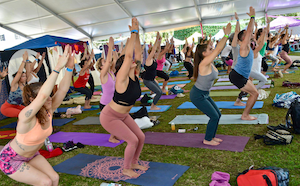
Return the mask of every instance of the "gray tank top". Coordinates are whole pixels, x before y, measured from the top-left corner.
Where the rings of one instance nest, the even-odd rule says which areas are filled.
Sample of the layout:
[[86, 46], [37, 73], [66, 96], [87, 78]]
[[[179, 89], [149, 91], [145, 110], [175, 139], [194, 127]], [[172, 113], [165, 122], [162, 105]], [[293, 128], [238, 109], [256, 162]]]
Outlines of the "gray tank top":
[[209, 91], [209, 90], [212, 86], [214, 82], [214, 81], [218, 76], [218, 72], [216, 71], [215, 70], [211, 64], [212, 72], [209, 74], [204, 76], [200, 75], [200, 74], [199, 72], [198, 77], [196, 81], [195, 86], [199, 89], [203, 91]]

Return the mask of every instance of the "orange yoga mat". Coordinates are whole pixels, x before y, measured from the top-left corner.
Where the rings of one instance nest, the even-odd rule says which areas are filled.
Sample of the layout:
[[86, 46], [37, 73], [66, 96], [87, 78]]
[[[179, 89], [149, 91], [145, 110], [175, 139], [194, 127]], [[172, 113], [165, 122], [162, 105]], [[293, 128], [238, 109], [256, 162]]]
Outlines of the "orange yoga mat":
[[16, 130], [10, 130], [8, 131], [0, 131], [0, 139], [13, 139], [14, 138], [16, 134]]

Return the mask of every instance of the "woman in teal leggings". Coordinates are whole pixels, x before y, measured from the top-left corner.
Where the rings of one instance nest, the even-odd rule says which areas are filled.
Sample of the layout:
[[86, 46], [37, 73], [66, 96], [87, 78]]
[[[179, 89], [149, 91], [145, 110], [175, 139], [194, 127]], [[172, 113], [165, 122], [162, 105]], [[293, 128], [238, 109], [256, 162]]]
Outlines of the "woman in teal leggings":
[[208, 121], [205, 137], [203, 143], [207, 145], [215, 145], [213, 146], [219, 145], [223, 140], [215, 137], [215, 136], [221, 114], [219, 109], [209, 95], [209, 91], [218, 75], [218, 71], [213, 64], [214, 59], [218, 56], [225, 46], [226, 42], [231, 31], [231, 25], [229, 22], [224, 31], [225, 35], [218, 44], [215, 50], [213, 50], [211, 43], [198, 44], [196, 51], [194, 65], [195, 63], [194, 70], [194, 78], [195, 84], [192, 88], [190, 94], [190, 98], [193, 104], [200, 110], [210, 118], [209, 123]]

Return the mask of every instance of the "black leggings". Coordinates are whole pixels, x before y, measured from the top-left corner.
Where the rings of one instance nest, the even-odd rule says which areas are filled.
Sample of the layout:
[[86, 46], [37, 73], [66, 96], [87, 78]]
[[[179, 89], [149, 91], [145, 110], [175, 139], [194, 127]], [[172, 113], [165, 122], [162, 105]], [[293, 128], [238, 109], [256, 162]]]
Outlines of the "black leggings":
[[263, 67], [262, 71], [264, 72], [267, 72], [268, 68], [267, 59], [268, 58], [264, 57], [262, 59], [262, 69]]
[[188, 76], [190, 79], [193, 75], [193, 65], [189, 62], [184, 61], [184, 66], [189, 73]]
[[170, 80], [169, 79], [169, 75], [165, 73], [165, 72], [160, 70], [156, 70], [157, 74], [158, 77], [162, 78], [166, 81]]
[[90, 74], [88, 82], [90, 86], [90, 90], [92, 91], [92, 95], [94, 93], [94, 89], [95, 85], [94, 84], [94, 80], [92, 74]]
[[85, 101], [86, 100], [90, 100], [93, 94], [91, 90], [89, 88], [85, 87], [82, 87], [78, 88], [74, 88], [75, 90], [81, 93], [86, 95]]

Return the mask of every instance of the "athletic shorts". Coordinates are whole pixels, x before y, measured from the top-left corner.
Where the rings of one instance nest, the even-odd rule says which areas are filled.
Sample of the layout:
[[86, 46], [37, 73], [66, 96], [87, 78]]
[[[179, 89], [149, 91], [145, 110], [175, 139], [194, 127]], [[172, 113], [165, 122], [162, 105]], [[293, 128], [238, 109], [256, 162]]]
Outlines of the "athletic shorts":
[[236, 86], [240, 89], [244, 87], [246, 84], [248, 80], [248, 79], [238, 73], [233, 69], [230, 73], [229, 76], [230, 82]]
[[24, 162], [28, 162], [41, 153], [37, 152], [31, 157], [27, 158], [17, 154], [10, 146], [10, 142], [4, 146], [0, 153], [0, 168], [4, 174], [9, 175], [10, 175], [16, 172], [21, 166]]

